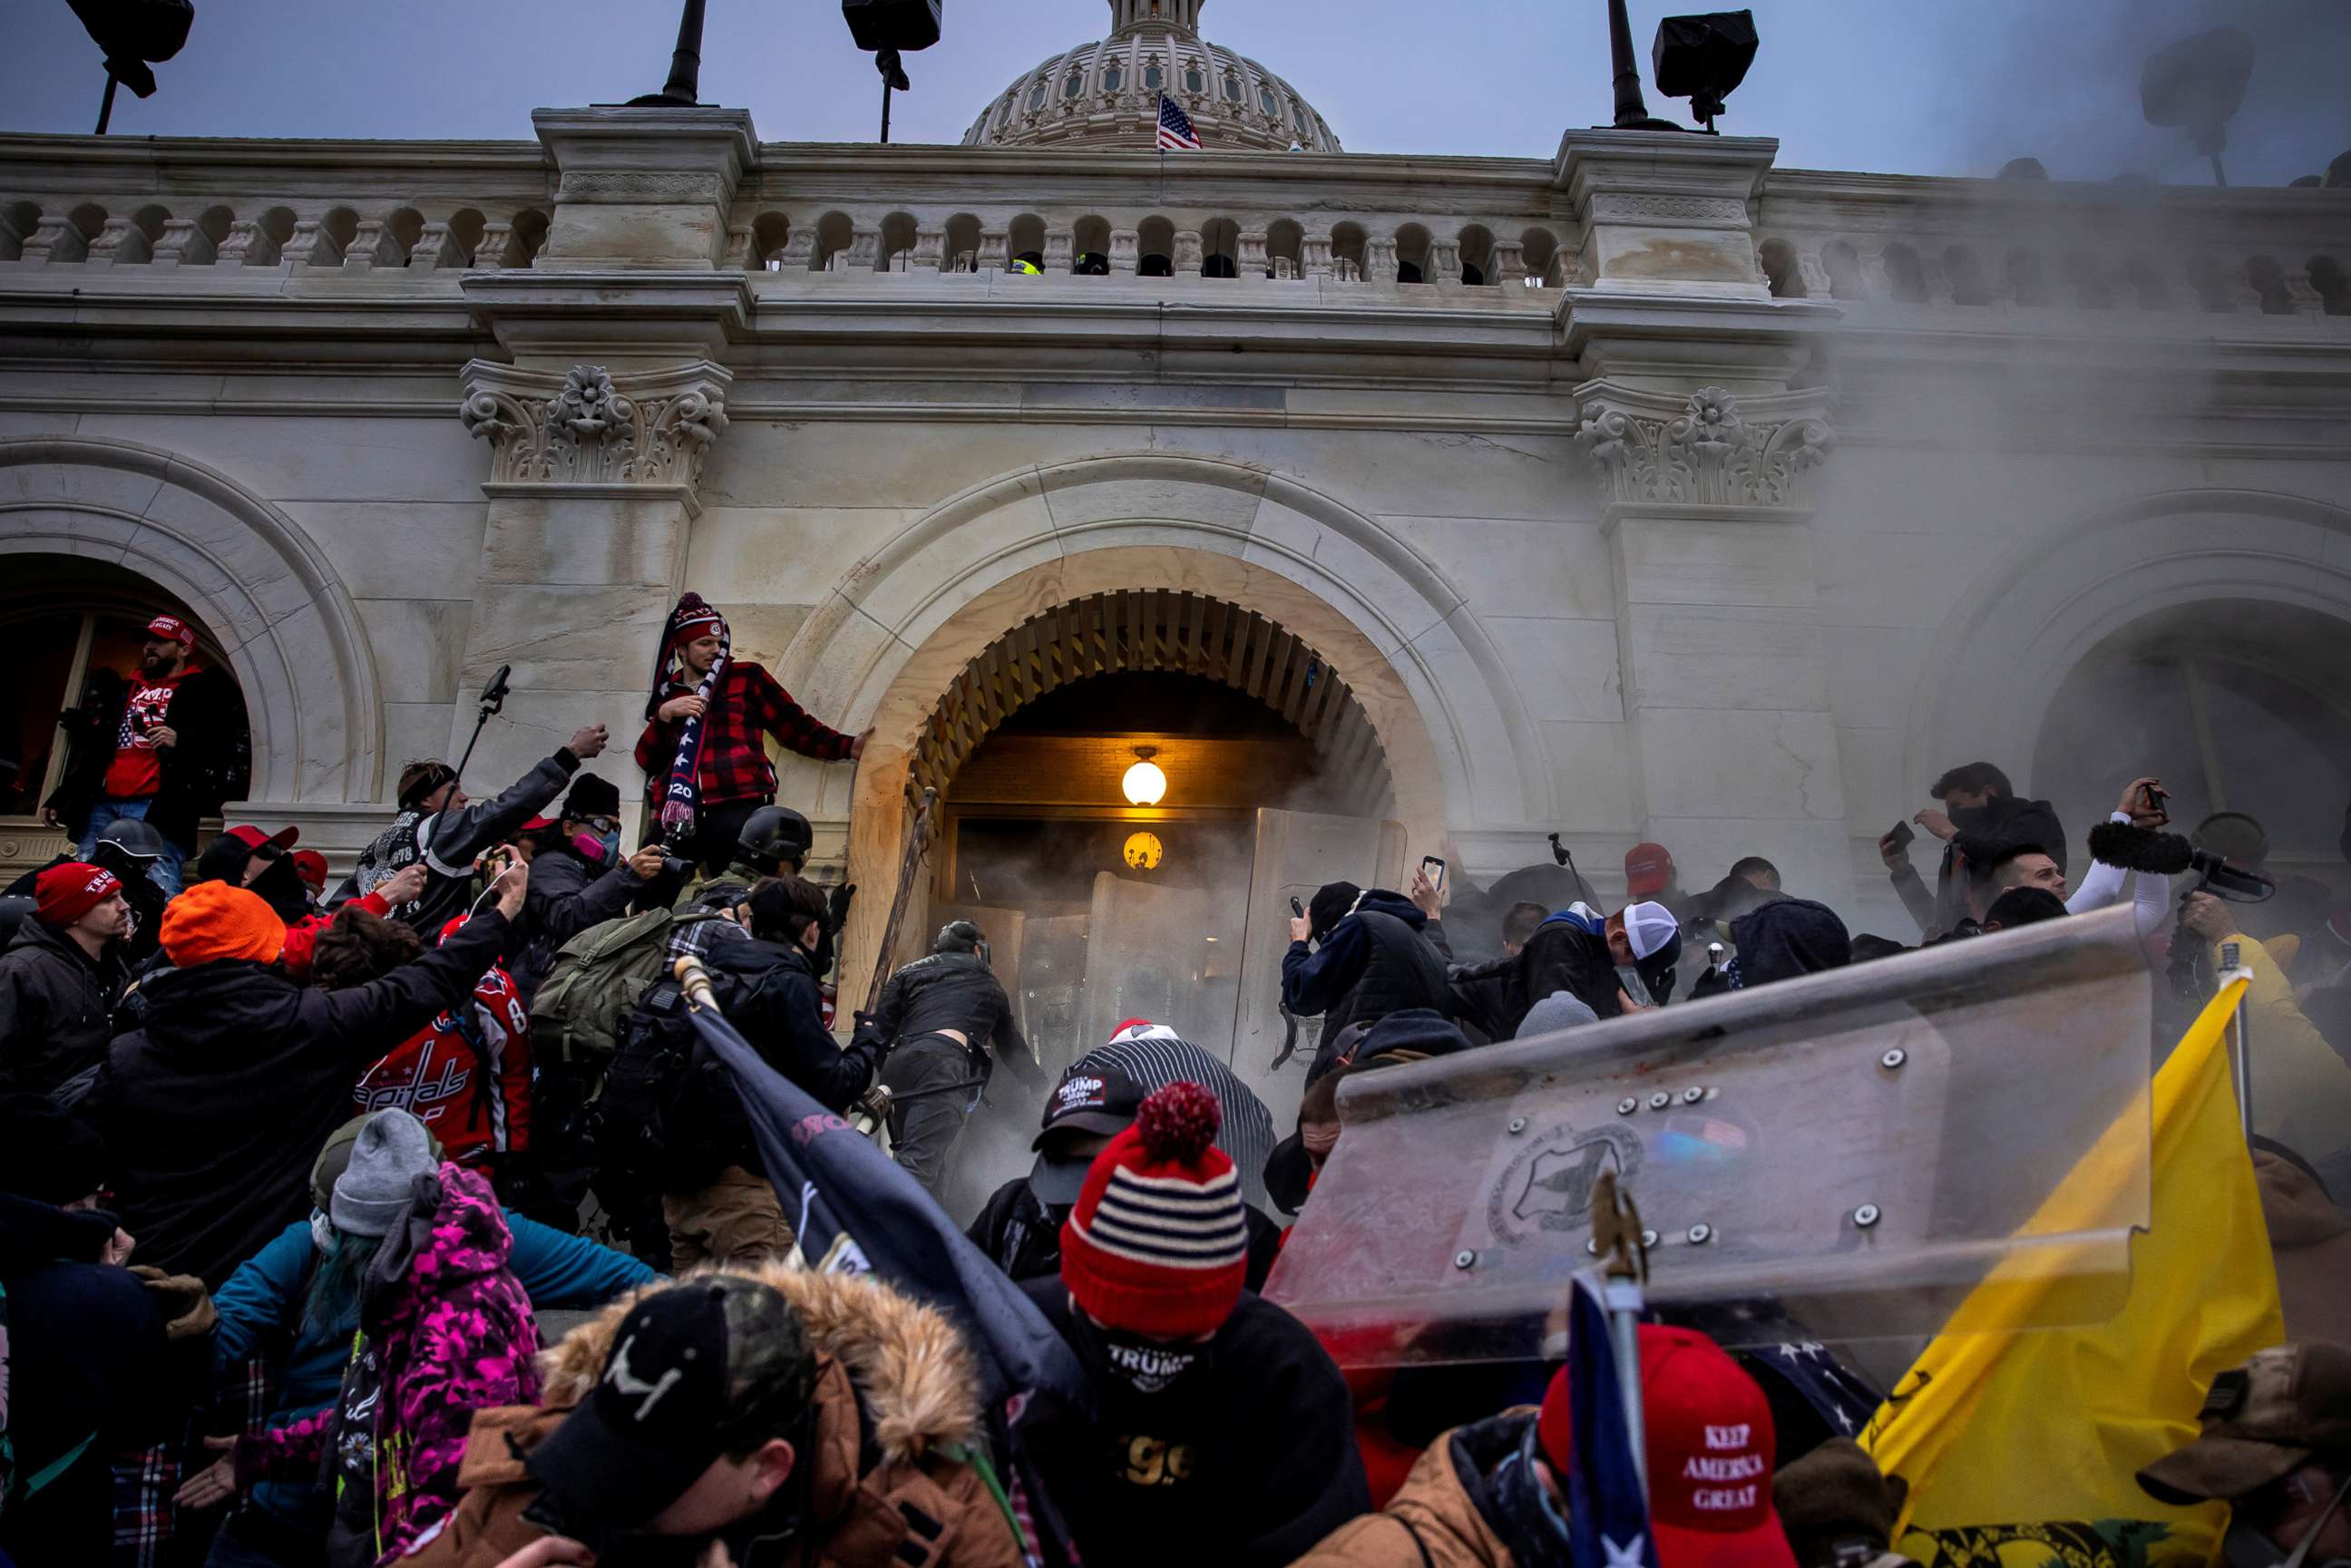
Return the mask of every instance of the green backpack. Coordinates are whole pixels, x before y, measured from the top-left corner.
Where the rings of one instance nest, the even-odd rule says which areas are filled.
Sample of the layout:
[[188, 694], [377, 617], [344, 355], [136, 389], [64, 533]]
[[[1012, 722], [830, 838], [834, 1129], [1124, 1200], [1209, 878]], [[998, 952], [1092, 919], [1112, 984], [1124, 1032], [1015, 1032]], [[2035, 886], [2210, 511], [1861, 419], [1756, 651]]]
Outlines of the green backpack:
[[560, 948], [532, 1004], [534, 1051], [568, 1063], [585, 1062], [600, 1069], [614, 1055], [628, 1016], [647, 989], [666, 975], [671, 935], [680, 927], [706, 921], [731, 919], [725, 912], [655, 909], [601, 923], [576, 935]]

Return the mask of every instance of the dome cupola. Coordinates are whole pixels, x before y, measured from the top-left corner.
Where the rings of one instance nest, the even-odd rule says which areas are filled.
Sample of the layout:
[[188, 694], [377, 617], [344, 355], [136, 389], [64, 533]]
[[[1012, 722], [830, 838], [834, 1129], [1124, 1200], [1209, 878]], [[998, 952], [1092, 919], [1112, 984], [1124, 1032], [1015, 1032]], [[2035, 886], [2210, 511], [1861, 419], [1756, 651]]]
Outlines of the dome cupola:
[[1207, 152], [1232, 150], [1341, 152], [1340, 141], [1300, 92], [1260, 64], [1201, 38], [1197, 22], [1206, 0], [1110, 0], [1113, 27], [1109, 37], [1050, 57], [998, 94], [962, 139], [965, 145], [1151, 150], [1156, 145], [1158, 103], [1163, 91], [1190, 117]]

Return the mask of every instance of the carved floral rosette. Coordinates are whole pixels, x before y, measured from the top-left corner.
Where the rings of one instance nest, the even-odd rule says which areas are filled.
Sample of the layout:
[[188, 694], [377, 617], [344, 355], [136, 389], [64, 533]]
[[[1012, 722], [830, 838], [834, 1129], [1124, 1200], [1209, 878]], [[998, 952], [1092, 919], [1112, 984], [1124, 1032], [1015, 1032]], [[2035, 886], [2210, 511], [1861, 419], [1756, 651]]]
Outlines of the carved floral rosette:
[[1813, 391], [1739, 397], [1720, 387], [1704, 387], [1678, 402], [1670, 395], [1594, 382], [1578, 389], [1582, 415], [1576, 441], [1592, 459], [1604, 497], [1611, 501], [1794, 507], [1809, 504], [1807, 476], [1834, 446], [1834, 434], [1826, 419], [1832, 394]]
[[723, 402], [731, 378], [723, 368], [705, 362], [615, 378], [601, 365], [578, 365], [562, 377], [477, 361], [467, 366], [460, 416], [470, 434], [489, 441], [494, 450], [491, 482], [697, 486], [707, 448], [728, 426]]

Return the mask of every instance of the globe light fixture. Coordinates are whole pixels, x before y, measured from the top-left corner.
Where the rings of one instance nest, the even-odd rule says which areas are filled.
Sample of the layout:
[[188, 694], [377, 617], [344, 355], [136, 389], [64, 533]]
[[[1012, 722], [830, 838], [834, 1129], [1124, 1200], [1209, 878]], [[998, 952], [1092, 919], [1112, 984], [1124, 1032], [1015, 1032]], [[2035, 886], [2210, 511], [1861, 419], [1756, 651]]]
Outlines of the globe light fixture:
[[1150, 759], [1157, 753], [1153, 747], [1135, 747], [1137, 761], [1125, 771], [1122, 780], [1122, 790], [1130, 804], [1139, 807], [1155, 806], [1162, 800], [1167, 789], [1167, 779], [1163, 769]]

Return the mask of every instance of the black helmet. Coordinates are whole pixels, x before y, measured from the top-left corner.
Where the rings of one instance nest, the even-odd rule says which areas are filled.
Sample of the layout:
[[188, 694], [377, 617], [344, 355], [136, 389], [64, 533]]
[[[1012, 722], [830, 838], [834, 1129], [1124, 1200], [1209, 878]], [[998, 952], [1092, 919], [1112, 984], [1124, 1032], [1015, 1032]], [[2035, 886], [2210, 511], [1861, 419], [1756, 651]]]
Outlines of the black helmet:
[[165, 840], [157, 829], [145, 821], [134, 818], [118, 818], [97, 837], [96, 842], [111, 842], [125, 853], [140, 860], [152, 861], [163, 857], [168, 847]]
[[11, 941], [25, 920], [35, 917], [37, 900], [30, 895], [10, 895], [0, 898], [0, 946]]
[[812, 844], [812, 831], [807, 819], [795, 810], [770, 804], [755, 810], [746, 821], [737, 839], [737, 850], [748, 863], [771, 872], [783, 862], [804, 862]]

